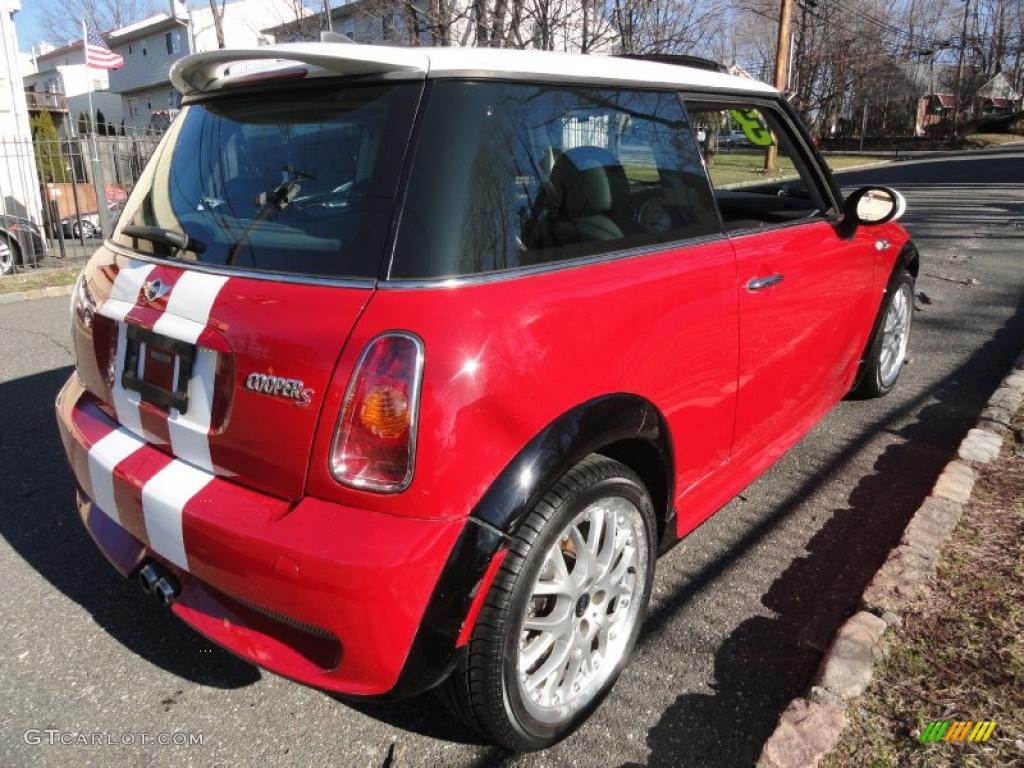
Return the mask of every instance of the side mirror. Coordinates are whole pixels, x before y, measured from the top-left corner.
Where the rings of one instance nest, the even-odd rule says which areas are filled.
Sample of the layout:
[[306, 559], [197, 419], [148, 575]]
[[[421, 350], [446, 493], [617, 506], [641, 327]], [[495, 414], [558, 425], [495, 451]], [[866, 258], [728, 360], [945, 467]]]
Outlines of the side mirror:
[[852, 237], [859, 226], [875, 226], [900, 219], [906, 211], [906, 202], [902, 194], [889, 187], [862, 187], [849, 194], [843, 205], [843, 218], [840, 224], [840, 234], [844, 237]]

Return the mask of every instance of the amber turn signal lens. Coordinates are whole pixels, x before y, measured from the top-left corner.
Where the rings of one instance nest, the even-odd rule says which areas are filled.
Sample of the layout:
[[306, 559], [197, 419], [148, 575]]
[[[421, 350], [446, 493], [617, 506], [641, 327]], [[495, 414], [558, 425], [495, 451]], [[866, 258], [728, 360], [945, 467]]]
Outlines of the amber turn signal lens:
[[377, 437], [393, 439], [401, 436], [409, 426], [410, 416], [407, 397], [395, 387], [385, 385], [378, 387], [366, 395], [360, 407], [360, 421], [367, 430]]

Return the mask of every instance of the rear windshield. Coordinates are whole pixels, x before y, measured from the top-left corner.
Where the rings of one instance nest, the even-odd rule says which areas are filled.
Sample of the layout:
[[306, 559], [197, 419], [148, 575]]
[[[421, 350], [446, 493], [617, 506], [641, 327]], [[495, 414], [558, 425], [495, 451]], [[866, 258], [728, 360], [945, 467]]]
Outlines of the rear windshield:
[[[265, 94], [228, 97], [190, 106], [172, 128], [129, 199], [114, 236], [116, 242], [139, 251], [220, 266], [317, 276], [367, 278], [378, 274], [393, 211], [404, 152], [408, 142], [421, 85], [408, 83], [337, 88], [278, 96]], [[190, 238], [183, 250], [181, 234]]]

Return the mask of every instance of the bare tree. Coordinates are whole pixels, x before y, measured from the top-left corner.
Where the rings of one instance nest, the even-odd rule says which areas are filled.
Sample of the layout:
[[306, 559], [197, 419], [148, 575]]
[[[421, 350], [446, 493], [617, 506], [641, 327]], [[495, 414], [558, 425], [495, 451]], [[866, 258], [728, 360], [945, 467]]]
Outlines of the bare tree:
[[217, 0], [209, 0], [209, 4], [211, 12], [217, 41], [219, 50], [226, 47], [225, 43], [224, 28], [224, 15], [226, 0], [220, 0], [219, 5]]
[[50, 40], [56, 44], [76, 40], [81, 37], [81, 24], [83, 19], [96, 29], [102, 32], [110, 31], [127, 25], [146, 17], [152, 13], [155, 6], [154, 0], [38, 0], [42, 9], [43, 29]]

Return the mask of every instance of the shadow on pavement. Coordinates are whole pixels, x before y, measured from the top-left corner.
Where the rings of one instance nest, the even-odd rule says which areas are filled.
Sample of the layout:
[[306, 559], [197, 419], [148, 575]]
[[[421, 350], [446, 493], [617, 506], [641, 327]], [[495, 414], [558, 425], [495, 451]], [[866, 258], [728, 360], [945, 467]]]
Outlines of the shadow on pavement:
[[74, 500], [74, 487], [57, 431], [53, 407], [54, 397], [72, 370], [63, 368], [0, 383], [0, 399], [5, 413], [0, 442], [0, 488], [2, 492], [0, 534], [25, 561], [66, 596], [83, 607], [104, 630], [130, 650], [168, 672], [197, 683], [220, 688], [239, 688], [259, 680], [259, 670], [207, 642], [142, 592], [134, 582], [121, 578], [95, 547], [77, 515]]
[[[807, 544], [808, 556], [795, 560], [764, 594], [763, 603], [775, 616], [750, 618], [739, 626], [716, 652], [714, 694], [681, 694], [648, 732], [649, 768], [752, 765], [788, 702], [804, 692], [838, 626], [856, 610], [861, 593], [900, 536], [909, 519], [930, 492], [935, 479], [979, 414], [1024, 342], [1024, 298], [1013, 316], [961, 366], [929, 389], [865, 429], [824, 469], [778, 506], [729, 551], [648, 617], [639, 642], [653, 644], [678, 610], [801, 505], [836, 470], [851, 459], [877, 431], [889, 431], [904, 440], [890, 445], [852, 492], [845, 507], [833, 511], [830, 519]], [[918, 409], [915, 421], [901, 429], [893, 428]]]

